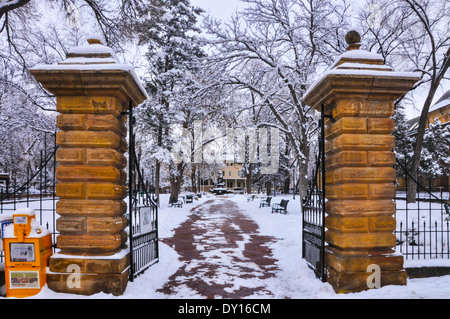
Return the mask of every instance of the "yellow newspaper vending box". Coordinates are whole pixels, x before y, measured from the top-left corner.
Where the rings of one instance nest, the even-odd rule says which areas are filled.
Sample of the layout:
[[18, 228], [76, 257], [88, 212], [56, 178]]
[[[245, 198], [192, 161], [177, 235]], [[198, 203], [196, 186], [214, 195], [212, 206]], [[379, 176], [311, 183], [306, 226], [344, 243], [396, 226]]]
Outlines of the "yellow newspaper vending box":
[[3, 236], [3, 243], [5, 255], [5, 271], [6, 291], [7, 297], [26, 297], [38, 294], [46, 283], [46, 269], [48, 266], [49, 259], [52, 254], [52, 244], [51, 235], [47, 229], [39, 225], [35, 218], [35, 212], [31, 209], [28, 208], [16, 210], [13, 214], [13, 223], [5, 228]]

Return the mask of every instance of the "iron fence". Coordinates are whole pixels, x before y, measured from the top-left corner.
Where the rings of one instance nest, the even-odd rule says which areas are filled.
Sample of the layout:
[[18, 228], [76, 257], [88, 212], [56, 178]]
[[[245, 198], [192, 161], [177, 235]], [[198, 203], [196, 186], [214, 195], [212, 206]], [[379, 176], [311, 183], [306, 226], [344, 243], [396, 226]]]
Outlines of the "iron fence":
[[[397, 162], [405, 177], [405, 189], [397, 191], [395, 199], [397, 208], [395, 216], [397, 225], [395, 231], [397, 242], [396, 251], [404, 255], [406, 259], [450, 259], [450, 221], [449, 198], [449, 191], [448, 187], [441, 187], [433, 192], [431, 180], [426, 187], [412, 178], [405, 166]], [[417, 191], [415, 203], [407, 203], [406, 199], [408, 190], [409, 183], [417, 183]]]
[[[57, 200], [56, 193], [56, 181], [55, 177], [56, 165], [55, 155], [57, 150], [55, 134], [52, 134], [53, 142], [53, 146], [49, 149], [45, 148], [40, 153], [39, 163], [37, 168], [34, 172], [28, 165], [26, 172], [26, 181], [20, 185], [17, 180], [15, 175], [5, 188], [0, 188], [0, 215], [1, 219], [5, 219], [18, 209], [23, 208], [32, 208], [35, 212], [35, 216], [40, 225], [46, 227], [52, 235], [53, 250], [55, 253], [56, 247], [56, 240], [59, 233], [56, 229], [56, 204]], [[4, 252], [0, 249], [0, 262], [4, 262]]]

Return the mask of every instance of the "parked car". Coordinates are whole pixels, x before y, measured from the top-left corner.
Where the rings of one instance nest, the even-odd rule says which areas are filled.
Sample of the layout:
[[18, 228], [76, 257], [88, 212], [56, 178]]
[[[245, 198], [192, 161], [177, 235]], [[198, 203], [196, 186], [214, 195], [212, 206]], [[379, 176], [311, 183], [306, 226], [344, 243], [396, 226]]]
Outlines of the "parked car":
[[228, 192], [226, 188], [213, 188], [212, 190], [211, 188], [211, 192], [216, 195], [228, 194], [226, 193]]
[[240, 187], [236, 187], [234, 188], [233, 188], [231, 192], [234, 194], [244, 194], [244, 189]]

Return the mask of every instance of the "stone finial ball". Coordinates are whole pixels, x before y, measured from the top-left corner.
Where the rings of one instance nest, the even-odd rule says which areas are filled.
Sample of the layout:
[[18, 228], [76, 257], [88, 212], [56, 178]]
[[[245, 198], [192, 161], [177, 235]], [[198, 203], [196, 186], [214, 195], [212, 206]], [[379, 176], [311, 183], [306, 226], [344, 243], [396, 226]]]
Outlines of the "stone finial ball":
[[353, 44], [358, 43], [361, 41], [361, 36], [357, 31], [353, 30], [352, 30], [348, 32], [345, 37], [345, 40], [349, 45]]
[[98, 39], [87, 39], [87, 42], [90, 44], [102, 44], [102, 42]]
[[87, 38], [87, 42], [90, 44], [103, 44], [104, 42], [104, 40], [102, 36], [98, 34], [90, 34]]

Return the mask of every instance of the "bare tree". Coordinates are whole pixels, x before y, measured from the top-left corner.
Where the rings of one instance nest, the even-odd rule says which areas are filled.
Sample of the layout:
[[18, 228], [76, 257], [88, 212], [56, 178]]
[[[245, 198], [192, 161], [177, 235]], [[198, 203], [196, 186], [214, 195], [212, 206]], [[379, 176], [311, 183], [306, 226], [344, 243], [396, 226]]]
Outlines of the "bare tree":
[[[78, 10], [84, 8], [88, 9], [95, 20], [101, 32], [104, 35], [108, 45], [113, 45], [117, 43], [128, 33], [127, 29], [130, 25], [132, 20], [136, 19], [138, 10], [142, 7], [142, 1], [136, 0], [118, 0], [114, 1], [102, 0], [47, 0], [46, 3], [57, 3], [70, 19], [70, 15], [74, 14], [73, 9]], [[0, 2], [0, 19], [1, 25], [0, 32], [6, 32], [9, 44], [14, 47], [14, 38], [11, 33], [15, 27], [10, 18], [12, 14], [15, 14], [17, 10], [23, 10], [28, 6], [40, 3], [35, 0], [5, 0]], [[35, 22], [35, 17], [31, 11], [23, 13], [23, 18], [27, 19], [28, 24]]]
[[[429, 78], [429, 89], [421, 112], [415, 144], [413, 160], [411, 166], [411, 177], [417, 180], [418, 172], [423, 144], [426, 125], [429, 110], [437, 90], [446, 73], [450, 66], [450, 24], [448, 19], [450, 12], [450, 4], [447, 2], [440, 2], [442, 9], [433, 8], [431, 1], [404, 0], [411, 9], [422, 24], [424, 29], [429, 53], [424, 56], [419, 60], [418, 71], [422, 72], [424, 77]], [[415, 182], [408, 189], [407, 202], [415, 202], [417, 187]]]
[[[47, 146], [52, 145], [50, 137], [56, 130], [56, 102], [53, 96], [41, 87], [27, 71], [38, 64], [52, 64], [63, 60], [69, 48], [84, 44], [87, 34], [91, 32], [103, 33], [110, 43], [114, 43], [114, 48], [120, 48], [125, 35], [125, 16], [134, 14], [133, 9], [140, 1], [69, 0], [45, 1], [2, 0], [0, 4], [0, 117], [2, 125], [0, 127], [0, 169], [18, 175], [18, 182], [29, 164], [33, 169], [39, 159], [39, 154], [45, 145], [44, 140], [48, 141]], [[69, 24], [70, 7], [77, 8], [83, 14], [79, 23]]]
[[345, 1], [335, 2], [324, 0], [243, 0], [248, 6], [241, 12], [237, 12], [229, 23], [221, 24], [213, 19], [205, 20], [205, 26], [210, 36], [205, 40], [212, 48], [210, 63], [226, 64], [228, 72], [220, 80], [243, 90], [250, 90], [254, 98], [251, 107], [256, 115], [265, 110], [271, 115], [267, 118], [259, 117], [257, 127], [276, 127], [286, 136], [300, 167], [300, 176], [304, 182], [307, 171], [310, 137], [315, 127], [314, 114], [309, 107], [302, 103], [302, 96], [307, 87], [313, 80], [319, 69], [329, 65], [344, 48], [343, 40], [349, 7]]
[[[367, 43], [370, 49], [375, 49], [382, 54], [386, 62], [393, 63], [398, 67], [422, 73], [421, 79], [410, 89], [411, 93], [419, 88], [426, 88], [426, 97], [421, 112], [414, 148], [414, 153], [410, 169], [412, 178], [417, 180], [426, 125], [429, 109], [450, 65], [450, 5], [448, 1], [419, 0], [373, 1], [366, 2], [366, 7], [372, 8], [372, 12], [366, 11], [361, 15]], [[414, 202], [417, 189], [416, 183], [412, 183], [408, 188], [407, 202]], [[372, 14], [378, 14], [378, 23], [366, 23]], [[402, 103], [407, 95], [396, 101], [396, 104]]]

